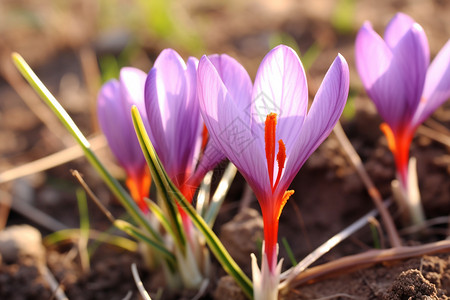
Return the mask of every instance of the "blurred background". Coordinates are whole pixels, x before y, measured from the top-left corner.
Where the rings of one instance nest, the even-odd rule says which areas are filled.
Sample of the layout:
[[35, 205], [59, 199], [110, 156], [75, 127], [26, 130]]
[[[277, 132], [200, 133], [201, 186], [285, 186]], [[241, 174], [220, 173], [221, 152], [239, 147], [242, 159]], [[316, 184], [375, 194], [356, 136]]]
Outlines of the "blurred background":
[[[390, 181], [394, 176], [393, 160], [378, 127], [380, 121], [373, 105], [367, 97], [355, 70], [354, 57], [354, 42], [357, 31], [367, 19], [381, 35], [391, 18], [399, 11], [408, 14], [423, 26], [429, 40], [432, 59], [450, 37], [450, 0], [318, 0], [312, 1], [290, 0], [252, 0], [246, 1], [187, 0], [0, 0], [0, 230], [8, 224], [29, 223], [37, 226], [45, 233], [80, 225], [75, 190], [79, 186], [68, 170], [79, 169], [100, 198], [115, 203], [107, 189], [81, 156], [75, 143], [59, 122], [24, 81], [12, 64], [10, 56], [13, 51], [21, 54], [73, 118], [85, 135], [92, 138], [92, 145], [111, 171], [120, 179], [124, 175], [115, 163], [99, 134], [95, 110], [97, 93], [102, 83], [116, 76], [122, 66], [133, 66], [148, 72], [161, 50], [170, 46], [184, 57], [224, 52], [236, 58], [254, 78], [261, 59], [272, 48], [281, 43], [291, 46], [298, 52], [307, 71], [310, 95], [315, 94], [327, 69], [338, 53], [342, 53], [349, 63], [351, 74], [350, 96], [343, 118], [345, 128], [383, 195], [390, 195]], [[304, 228], [301, 238], [289, 240], [298, 258], [304, 256], [316, 246], [373, 207], [362, 185], [335, 142], [330, 140], [313, 155], [302, 170], [300, 180], [294, 182], [297, 200], [289, 202], [281, 219], [281, 236], [297, 237]], [[420, 185], [428, 192], [422, 197], [430, 215], [450, 214], [449, 184], [450, 162], [449, 149], [420, 135], [413, 153], [419, 156]], [[219, 218], [219, 225], [232, 217], [245, 190], [242, 178], [238, 176], [229, 198], [237, 201], [225, 204], [225, 209], [232, 213]], [[448, 103], [434, 114], [442, 126], [450, 127], [450, 112]], [[101, 213], [96, 208], [89, 211], [95, 229], [111, 226], [105, 218], [97, 220]], [[39, 163], [16, 169], [21, 166], [55, 153], [59, 154]], [[324, 215], [320, 209], [326, 205], [331, 206], [333, 214]], [[299, 211], [308, 212], [302, 216]]]

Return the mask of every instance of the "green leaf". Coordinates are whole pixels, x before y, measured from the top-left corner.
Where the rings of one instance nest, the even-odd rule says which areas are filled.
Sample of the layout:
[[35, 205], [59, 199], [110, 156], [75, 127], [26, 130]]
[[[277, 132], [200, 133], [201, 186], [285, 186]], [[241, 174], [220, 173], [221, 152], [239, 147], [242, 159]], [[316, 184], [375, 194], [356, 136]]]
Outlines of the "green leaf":
[[171, 235], [174, 240], [177, 238], [175, 233], [172, 228], [169, 221], [164, 214], [162, 210], [155, 202], [151, 201], [146, 201], [147, 204], [152, 213], [157, 219], [166, 231]]

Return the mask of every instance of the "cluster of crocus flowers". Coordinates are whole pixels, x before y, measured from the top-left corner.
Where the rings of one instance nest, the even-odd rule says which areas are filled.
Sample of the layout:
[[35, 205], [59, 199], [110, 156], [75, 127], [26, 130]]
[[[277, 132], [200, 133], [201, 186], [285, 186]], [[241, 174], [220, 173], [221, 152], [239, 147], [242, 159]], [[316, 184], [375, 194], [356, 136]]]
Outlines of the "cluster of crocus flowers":
[[427, 38], [422, 27], [406, 14], [398, 13], [391, 21], [385, 30], [384, 39], [379, 36], [372, 28], [369, 22], [366, 22], [358, 32], [355, 52], [357, 69], [366, 90], [384, 121], [381, 128], [387, 138], [390, 149], [394, 155], [398, 178], [401, 184], [405, 201], [410, 211], [408, 212], [411, 222], [416, 223], [423, 221], [423, 215], [420, 200], [412, 199], [410, 190], [414, 187], [408, 186], [412, 179], [408, 167], [410, 145], [417, 127], [426, 119], [445, 101], [450, 97], [450, 40], [441, 50], [430, 65], [429, 48]]
[[[134, 130], [130, 112], [133, 105], [139, 106], [144, 113], [144, 86], [147, 75], [143, 71], [131, 67], [121, 68], [119, 80], [111, 79], [103, 85], [98, 95], [98, 119], [102, 130], [112, 151], [119, 163], [125, 171], [127, 176], [126, 183], [132, 197], [144, 213], [149, 211], [144, 199], [149, 195], [151, 180], [149, 170]], [[148, 128], [148, 122], [144, 123]]]
[[[209, 141], [207, 132], [201, 117], [197, 92], [197, 75], [198, 59], [189, 56], [186, 64], [177, 52], [171, 49], [165, 49], [160, 53], [146, 79], [144, 96], [146, 112], [149, 124], [149, 135], [156, 152], [167, 174], [174, 184], [188, 201], [192, 203], [193, 197], [205, 174], [226, 157]], [[175, 248], [181, 278], [186, 287], [195, 288], [199, 286], [208, 272], [209, 266], [208, 256], [203, 249], [203, 239], [199, 237], [193, 228], [191, 220], [182, 207], [178, 206], [183, 226], [188, 242], [188, 246], [182, 254]]]
[[253, 273], [255, 299], [277, 299], [279, 275], [281, 264], [277, 264], [277, 240], [279, 219], [282, 209], [293, 192], [288, 188], [298, 171], [312, 153], [329, 134], [341, 115], [346, 102], [349, 86], [349, 75], [348, 66], [344, 58], [339, 54], [327, 73], [308, 113], [308, 89], [304, 69], [296, 53], [289, 47], [280, 45], [269, 52], [261, 63], [253, 86], [245, 69], [233, 59], [225, 55], [217, 56], [212, 59], [205, 56], [200, 60], [198, 71], [198, 89], [201, 112], [211, 138], [215, 144], [238, 169], [252, 188], [261, 206], [264, 224], [264, 244], [262, 268], [261, 272], [254, 268]]

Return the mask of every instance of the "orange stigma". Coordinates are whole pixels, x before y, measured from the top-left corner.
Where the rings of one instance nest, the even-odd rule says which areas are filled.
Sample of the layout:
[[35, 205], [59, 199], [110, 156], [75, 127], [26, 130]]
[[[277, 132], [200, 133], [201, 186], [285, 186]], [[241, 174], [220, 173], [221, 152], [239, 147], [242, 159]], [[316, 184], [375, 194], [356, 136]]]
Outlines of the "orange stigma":
[[393, 133], [391, 128], [390, 127], [387, 123], [383, 123], [381, 124], [380, 125], [380, 129], [384, 134], [385, 135], [388, 142], [388, 146], [392, 153], [396, 153], [396, 145], [394, 133]]
[[149, 211], [146, 201], [145, 203], [145, 198], [148, 197], [150, 189], [151, 183], [150, 171], [146, 167], [140, 174], [132, 176], [128, 176], [126, 180], [126, 185], [128, 188], [132, 197], [139, 207], [145, 214]]
[[275, 146], [276, 134], [277, 114], [271, 113], [266, 117], [265, 126], [265, 148], [268, 170], [269, 178], [273, 192], [276, 188], [281, 178], [282, 172], [284, 168], [286, 159], [286, 148], [284, 143], [282, 139], [278, 140], [279, 148], [278, 153], [276, 157], [278, 164], [278, 171], [276, 179], [274, 184], [274, 172], [275, 152], [276, 148]]
[[380, 128], [386, 137], [388, 142], [389, 149], [393, 153], [395, 161], [397, 171], [400, 176], [400, 180], [405, 188], [407, 187], [408, 179], [408, 169], [409, 157], [410, 145], [413, 137], [413, 133], [407, 126], [403, 126], [396, 129], [395, 132], [392, 129], [387, 123], [381, 123]]

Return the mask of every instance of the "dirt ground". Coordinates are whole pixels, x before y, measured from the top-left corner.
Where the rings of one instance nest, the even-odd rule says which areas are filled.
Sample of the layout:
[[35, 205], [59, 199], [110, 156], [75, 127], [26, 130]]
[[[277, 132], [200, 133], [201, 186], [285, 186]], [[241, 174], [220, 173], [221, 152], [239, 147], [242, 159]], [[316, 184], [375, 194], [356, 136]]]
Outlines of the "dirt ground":
[[[173, 1], [173, 16], [190, 32], [197, 32], [202, 47], [187, 46], [169, 34], [165, 36], [138, 25], [127, 26], [133, 12], [120, 1], [108, 9], [109, 17], [104, 16], [105, 7], [88, 0], [71, 0], [61, 7], [51, 1], [24, 0], [0, 2], [0, 179], [5, 171], [62, 150], [75, 144], [53, 116], [33, 101], [33, 94], [11, 65], [9, 52], [18, 51], [30, 63], [42, 80], [57, 97], [86, 135], [91, 136], [98, 132], [95, 117], [95, 99], [98, 88], [97, 63], [110, 54], [120, 58], [128, 44], [136, 45], [126, 62], [147, 71], [158, 54], [164, 47], [173, 47], [184, 56], [208, 53], [227, 53], [237, 58], [254, 78], [259, 63], [274, 41], [295, 42], [300, 52], [305, 53], [312, 47], [318, 49], [316, 58], [307, 72], [310, 94], [314, 95], [327, 69], [339, 51], [349, 62], [351, 77], [350, 100], [342, 121], [344, 129], [363, 162], [368, 173], [385, 200], [391, 196], [390, 183], [395, 175], [393, 158], [379, 129], [380, 119], [363, 89], [355, 69], [353, 46], [356, 32], [365, 20], [370, 20], [376, 30], [380, 33], [398, 10], [407, 13], [423, 26], [428, 36], [432, 58], [450, 37], [450, 2], [441, 0], [426, 1], [410, 0], [355, 1], [352, 12], [342, 17], [345, 21], [338, 21], [339, 3], [353, 2], [328, 0], [308, 1], [283, 0], [221, 1]], [[40, 265], [46, 265], [70, 299], [138, 299], [136, 287], [130, 271], [130, 263], [137, 263], [141, 278], [153, 297], [159, 299], [192, 299], [196, 293], [191, 291], [173, 295], [159, 289], [163, 286], [161, 274], [147, 272], [139, 254], [101, 244], [91, 259], [91, 272], [82, 271], [76, 244], [68, 242], [56, 245], [45, 244], [43, 262], [27, 257], [0, 260], [0, 299], [55, 299]], [[286, 238], [297, 260], [301, 260], [318, 246], [374, 208], [361, 180], [346, 158], [333, 133], [309, 159], [292, 184], [295, 194], [285, 207], [280, 219], [280, 239]], [[297, 286], [287, 295], [287, 299], [448, 299], [450, 295], [450, 252], [376, 264], [356, 270], [336, 274]], [[18, 224], [29, 224], [37, 228], [44, 237], [56, 230], [79, 227], [79, 217], [75, 190], [79, 186], [68, 170], [76, 169], [83, 173], [87, 182], [117, 217], [125, 213], [84, 158], [79, 158], [70, 162], [30, 176], [0, 184], [0, 228]], [[400, 232], [404, 245], [416, 245], [448, 239], [450, 235], [450, 148], [419, 131], [413, 142], [411, 154], [417, 158], [419, 183], [424, 208], [428, 221], [427, 228], [419, 233], [405, 229]], [[318, 265], [374, 248], [375, 242], [370, 227], [366, 225], [313, 264]], [[245, 194], [245, 181], [238, 174], [223, 206], [214, 230], [222, 236], [227, 235], [225, 224], [243, 210], [241, 201]], [[450, 103], [448, 102], [425, 124], [448, 139], [450, 127]], [[234, 232], [223, 240], [245, 271], [250, 272], [249, 248], [241, 251], [232, 237], [241, 235]], [[111, 225], [94, 204], [89, 203], [90, 228], [100, 231], [110, 229]], [[224, 299], [215, 291], [224, 272], [214, 260], [212, 281], [201, 299]], [[115, 175], [124, 176], [106, 148], [95, 150]], [[57, 223], [46, 223], [42, 217], [34, 214], [23, 202], [56, 219]], [[291, 266], [285, 247], [280, 244], [280, 257], [284, 258], [283, 270]], [[397, 225], [401, 227], [398, 210], [394, 204], [389, 207]], [[259, 212], [257, 201], [253, 198], [247, 205]]]

